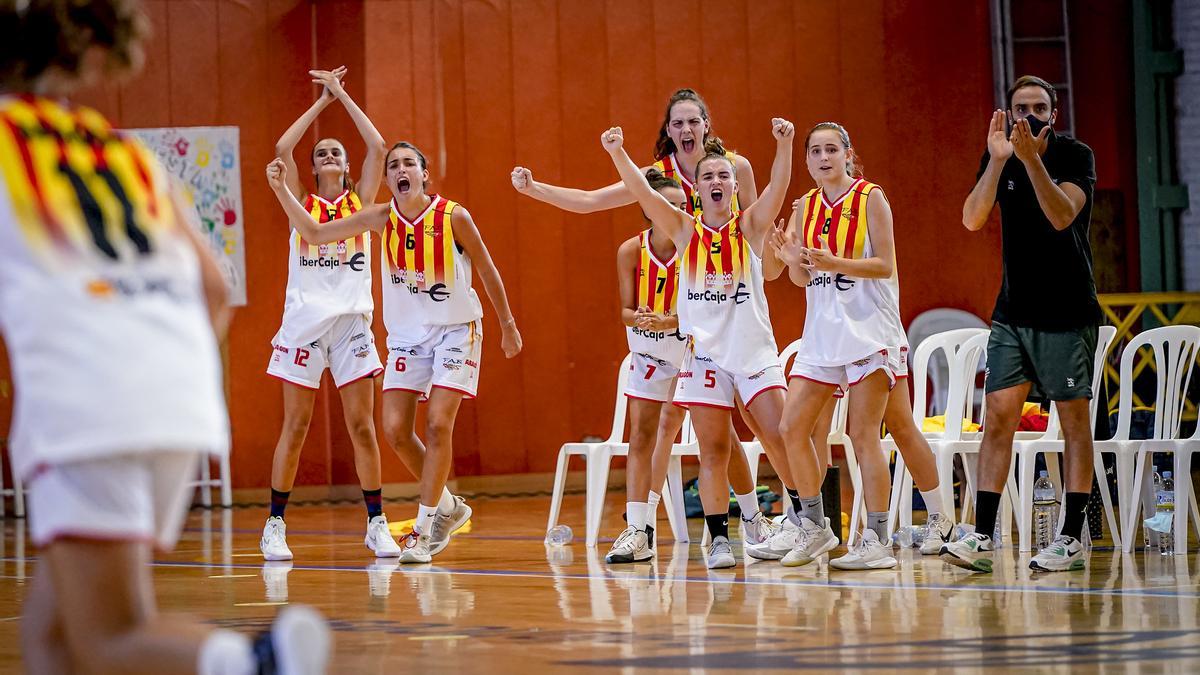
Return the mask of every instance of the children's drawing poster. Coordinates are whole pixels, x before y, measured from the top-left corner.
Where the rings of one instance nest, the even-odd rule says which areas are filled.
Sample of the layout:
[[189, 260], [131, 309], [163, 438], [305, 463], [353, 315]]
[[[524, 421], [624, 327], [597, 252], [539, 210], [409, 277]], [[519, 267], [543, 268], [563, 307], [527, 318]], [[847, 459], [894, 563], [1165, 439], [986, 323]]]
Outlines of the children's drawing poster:
[[235, 126], [216, 126], [212, 127], [179, 127], [132, 129], [128, 131], [139, 139], [155, 154], [167, 173], [183, 187], [186, 199], [196, 208], [202, 236], [211, 246], [228, 286], [230, 303], [235, 306], [246, 305], [245, 243], [239, 157], [239, 129]]

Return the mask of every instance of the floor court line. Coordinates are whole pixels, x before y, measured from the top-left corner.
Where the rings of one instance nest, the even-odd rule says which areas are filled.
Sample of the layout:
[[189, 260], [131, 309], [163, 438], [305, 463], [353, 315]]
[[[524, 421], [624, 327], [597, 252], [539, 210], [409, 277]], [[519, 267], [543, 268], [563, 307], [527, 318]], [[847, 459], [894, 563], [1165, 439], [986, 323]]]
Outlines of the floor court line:
[[[689, 583], [731, 583], [747, 585], [824, 587], [833, 589], [890, 590], [950, 591], [984, 593], [1006, 593], [1137, 597], [1200, 598], [1200, 592], [1176, 592], [1168, 589], [1146, 588], [1129, 589], [1109, 588], [1038, 588], [971, 584], [957, 585], [940, 584], [903, 586], [896, 583], [876, 583], [847, 580], [843, 581], [792, 579], [773, 579], [739, 578], [727, 579], [704, 577], [677, 577], [662, 575], [642, 575], [638, 576], [621, 576], [620, 580], [669, 581]], [[434, 569], [410, 567], [402, 569], [404, 574], [444, 574], [465, 576], [581, 580], [602, 579], [619, 580], [611, 574], [546, 573], [514, 570], [457, 569], [443, 568]], [[262, 565], [199, 563], [176, 561], [156, 561], [150, 564], [159, 567], [214, 569], [261, 569]], [[291, 571], [369, 572], [366, 567], [293, 565]]]

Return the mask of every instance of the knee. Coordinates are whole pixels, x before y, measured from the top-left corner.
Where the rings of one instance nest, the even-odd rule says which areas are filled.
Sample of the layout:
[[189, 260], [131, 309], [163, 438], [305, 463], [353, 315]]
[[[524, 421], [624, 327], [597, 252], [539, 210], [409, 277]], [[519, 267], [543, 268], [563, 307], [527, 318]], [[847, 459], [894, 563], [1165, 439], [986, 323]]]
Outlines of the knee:
[[361, 416], [347, 420], [347, 430], [356, 448], [369, 449], [375, 446], [376, 442], [375, 428], [373, 419], [368, 416]]
[[449, 444], [452, 438], [453, 432], [453, 419], [447, 416], [443, 416], [431, 414], [427, 421], [426, 430], [427, 434], [426, 439], [427, 444], [432, 445], [439, 444]]
[[857, 452], [859, 448], [869, 448], [878, 445], [881, 439], [880, 432], [878, 428], [869, 428], [854, 427], [848, 430], [848, 435]]
[[283, 423], [282, 434], [290, 450], [295, 451], [299, 451], [300, 447], [303, 443], [310, 425], [311, 419], [311, 412], [299, 412], [297, 413], [285, 414]]
[[993, 435], [1005, 436], [1012, 435], [1017, 428], [1020, 418], [1020, 406], [1012, 408], [997, 406], [989, 406], [986, 413], [984, 428]]
[[629, 436], [629, 446], [631, 454], [641, 452], [648, 454], [652, 453], [657, 439], [657, 429], [651, 425], [631, 429]]

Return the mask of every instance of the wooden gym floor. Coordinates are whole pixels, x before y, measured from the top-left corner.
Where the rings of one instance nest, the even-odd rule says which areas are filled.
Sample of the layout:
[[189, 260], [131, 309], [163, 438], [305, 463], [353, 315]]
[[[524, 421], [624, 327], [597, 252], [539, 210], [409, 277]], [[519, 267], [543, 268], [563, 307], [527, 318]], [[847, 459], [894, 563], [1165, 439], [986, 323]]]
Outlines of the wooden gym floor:
[[[189, 613], [210, 624], [250, 632], [264, 629], [283, 602], [302, 602], [316, 606], [331, 619], [336, 641], [333, 672], [345, 673], [694, 671], [802, 669], [810, 672], [1040, 670], [1068, 672], [1200, 672], [1200, 574], [1195, 556], [1124, 555], [1097, 548], [1086, 572], [1034, 575], [1011, 548], [1004, 549], [993, 575], [974, 575], [905, 549], [899, 570], [831, 573], [825, 562], [796, 570], [760, 562], [717, 573], [705, 570], [698, 545], [673, 545], [666, 533], [653, 563], [607, 567], [602, 560], [611, 539], [591, 551], [582, 544], [582, 496], [567, 497], [563, 521], [578, 527], [574, 545], [553, 550], [542, 543], [548, 498], [475, 499], [472, 532], [461, 535], [430, 565], [400, 567], [372, 558], [362, 542], [362, 506], [293, 506], [288, 510], [289, 544], [297, 558], [291, 563], [263, 563], [257, 545], [266, 509], [193, 510], [176, 552], [158, 557], [154, 576], [163, 610]], [[20, 671], [19, 623], [22, 600], [37, 569], [36, 554], [26, 543], [21, 520], [3, 520], [0, 586], [0, 671]], [[393, 522], [416, 514], [413, 503], [388, 503], [387, 510]], [[603, 534], [615, 535], [623, 525], [615, 502], [608, 510]], [[701, 520], [690, 521], [697, 542]]]

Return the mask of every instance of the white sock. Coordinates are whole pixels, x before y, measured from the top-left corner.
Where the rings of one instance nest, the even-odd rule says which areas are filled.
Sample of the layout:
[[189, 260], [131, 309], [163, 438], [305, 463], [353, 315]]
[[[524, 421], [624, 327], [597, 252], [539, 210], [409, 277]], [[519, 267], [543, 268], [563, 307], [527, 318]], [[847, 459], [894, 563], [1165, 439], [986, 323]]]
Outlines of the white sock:
[[448, 488], [444, 487], [437, 506], [437, 512], [443, 515], [450, 515], [454, 510], [456, 506], [456, 501], [453, 495], [449, 492]]
[[746, 521], [752, 520], [760, 511], [759, 504], [756, 492], [753, 491], [747, 494], [736, 494], [735, 496], [741, 510], [741, 518]]
[[799, 522], [797, 517], [795, 517], [794, 508], [790, 498], [786, 493], [783, 498], [784, 508], [784, 514], [787, 519], [795, 523]]
[[628, 525], [638, 530], [645, 530], [647, 524], [647, 514], [649, 510], [648, 503], [644, 502], [627, 502], [626, 512]]
[[434, 517], [437, 512], [437, 506], [428, 506], [421, 504], [419, 506], [418, 515], [413, 526], [415, 531], [419, 534], [430, 534]]
[[660, 493], [651, 490], [648, 495], [647, 504], [647, 525], [657, 528], [658, 508], [661, 497]]
[[197, 658], [197, 675], [254, 675], [258, 668], [250, 639], [245, 635], [229, 630], [215, 630], [209, 634], [201, 644]]
[[926, 505], [928, 515], [939, 514], [943, 513], [943, 506], [940, 492], [937, 487], [929, 491], [919, 491]]

